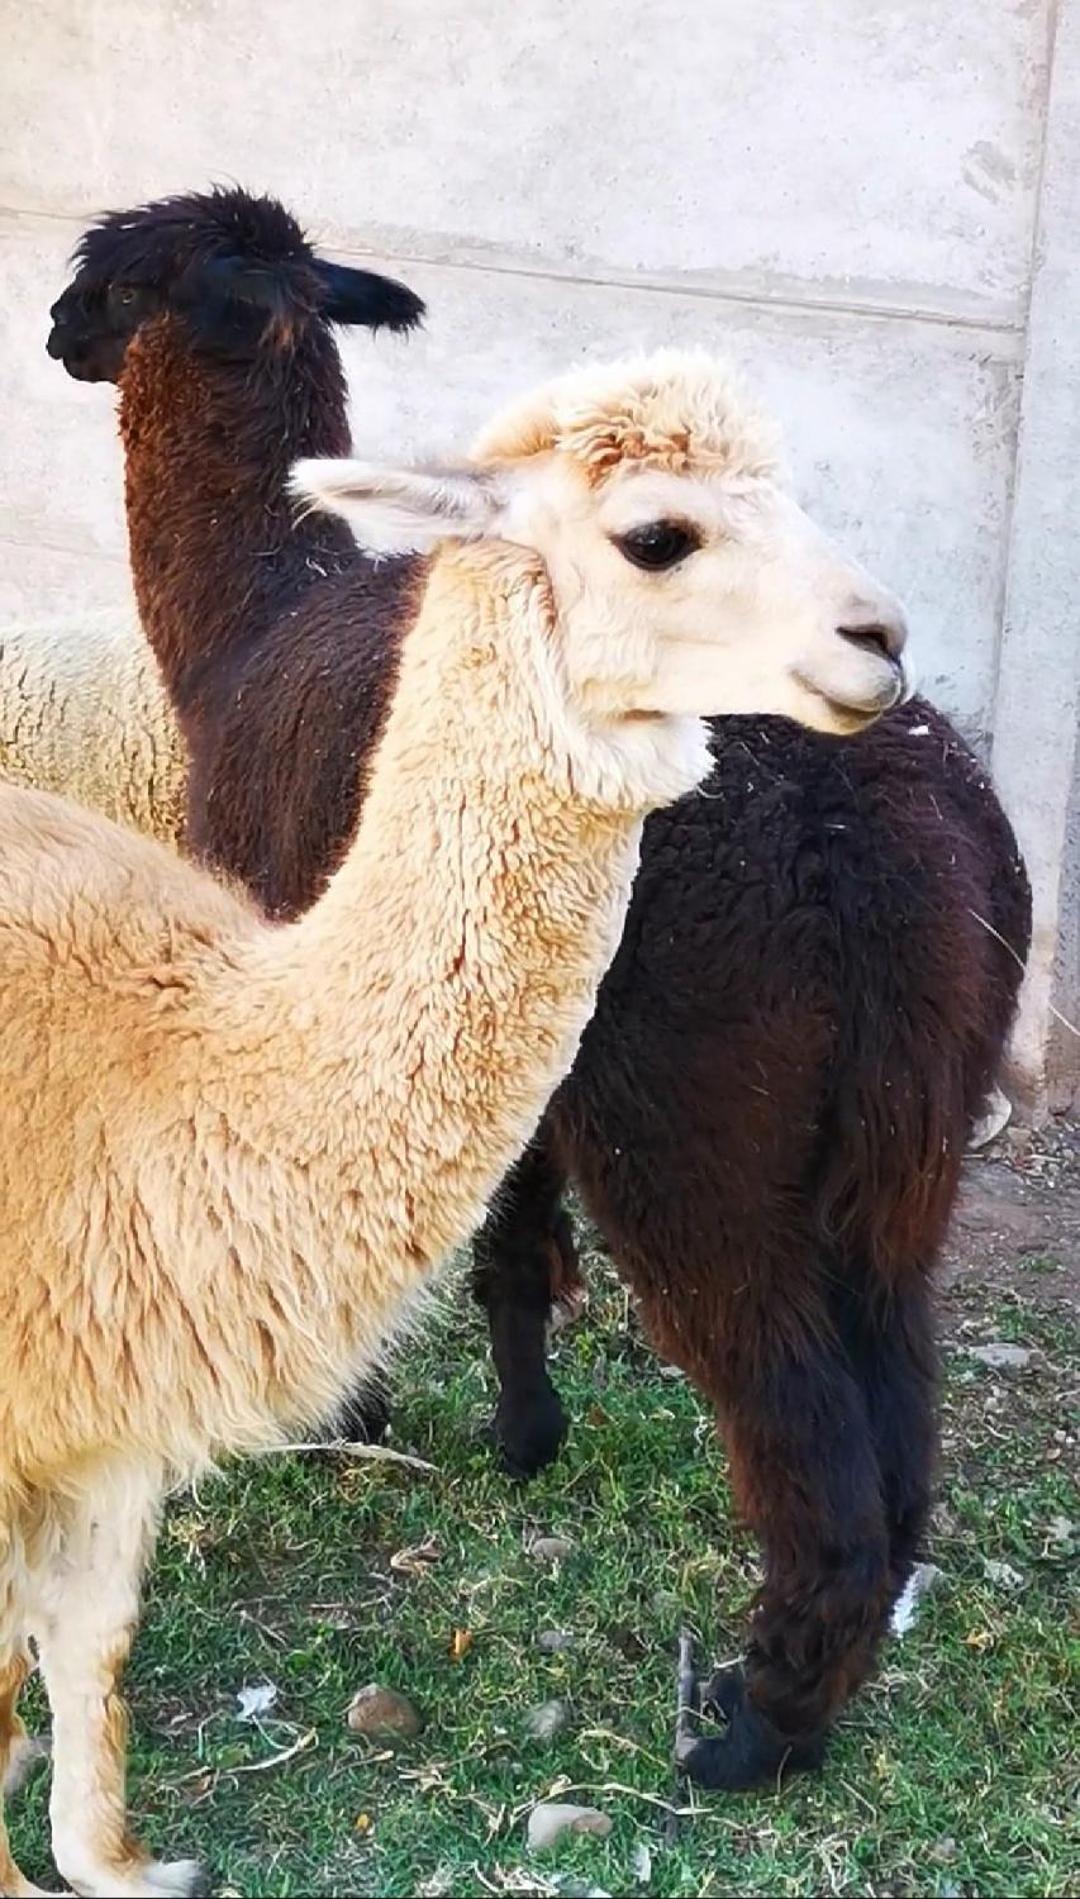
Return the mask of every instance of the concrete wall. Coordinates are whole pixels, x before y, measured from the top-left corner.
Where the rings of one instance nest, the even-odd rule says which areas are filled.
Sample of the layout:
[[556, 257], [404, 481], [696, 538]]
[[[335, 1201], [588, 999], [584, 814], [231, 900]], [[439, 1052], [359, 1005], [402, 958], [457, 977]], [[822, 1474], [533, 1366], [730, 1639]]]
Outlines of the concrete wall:
[[[4, 273], [0, 442], [12, 465], [1, 524], [0, 617], [123, 599], [127, 584], [110, 395], [73, 386], [42, 354], [47, 311], [79, 227], [94, 210], [229, 176], [280, 193], [337, 255], [382, 259], [429, 298], [430, 328], [418, 342], [355, 340], [348, 345], [357, 437], [370, 447], [459, 445], [494, 402], [535, 376], [592, 353], [688, 339], [726, 348], [747, 363], [787, 421], [799, 485], [816, 512], [909, 601], [924, 684], [999, 765], [1040, 879], [1040, 972], [1018, 1053], [1029, 1086], [1043, 1076], [1053, 1004], [1076, 1015], [1075, 873], [1064, 842], [1075, 748], [1078, 573], [1068, 552], [1069, 436], [1078, 445], [1076, 352], [1057, 354], [1055, 314], [1028, 334], [1036, 230], [1050, 306], [1075, 246], [1067, 117], [1075, 110], [1072, 0], [1061, 0], [1056, 56], [1051, 0], [774, 0], [532, 0], [324, 0], [317, 10], [273, 0], [0, 0], [6, 63], [0, 86], [0, 258]], [[1050, 508], [1062, 547], [1051, 570], [1035, 554]], [[1078, 1065], [1069, 1041], [1054, 1050], [1061, 1093]], [[1023, 370], [1030, 354], [1042, 420], [1027, 417]]]

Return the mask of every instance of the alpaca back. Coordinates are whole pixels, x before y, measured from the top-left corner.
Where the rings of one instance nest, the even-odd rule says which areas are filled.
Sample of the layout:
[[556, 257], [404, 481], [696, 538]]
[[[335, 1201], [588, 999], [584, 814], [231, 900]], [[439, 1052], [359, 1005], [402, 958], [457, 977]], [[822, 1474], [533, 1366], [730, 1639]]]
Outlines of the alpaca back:
[[[790, 1288], [799, 1261], [831, 1254], [838, 1270], [873, 1265], [887, 1275], [904, 1263], [928, 1264], [943, 1233], [971, 1120], [994, 1076], [1015, 1004], [1030, 926], [1028, 887], [1012, 833], [985, 773], [942, 715], [916, 700], [848, 743], [821, 738], [780, 720], [728, 719], [715, 723], [715, 769], [704, 795], [650, 817], [622, 944], [603, 984], [573, 1072], [552, 1104], [561, 1148], [597, 1218], [646, 1279], [693, 1277], [708, 1250], [741, 1262], [765, 1299], [774, 1273]], [[980, 917], [1014, 946], [1016, 958], [991, 936]]]
[[111, 818], [172, 843], [182, 835], [187, 765], [183, 742], [154, 661], [133, 609], [7, 625], [0, 633], [0, 778], [25, 787], [63, 793]]

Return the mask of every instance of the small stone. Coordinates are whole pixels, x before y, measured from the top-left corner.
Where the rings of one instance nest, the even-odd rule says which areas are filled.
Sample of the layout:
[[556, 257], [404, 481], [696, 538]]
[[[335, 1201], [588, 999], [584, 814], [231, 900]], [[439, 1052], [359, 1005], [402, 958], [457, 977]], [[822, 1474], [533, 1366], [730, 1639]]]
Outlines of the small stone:
[[992, 1369], [1023, 1369], [1029, 1364], [1033, 1356], [1031, 1349], [1005, 1342], [993, 1342], [983, 1346], [968, 1346], [964, 1348], [969, 1355]]
[[545, 1742], [552, 1740], [568, 1726], [571, 1718], [571, 1708], [564, 1699], [552, 1699], [537, 1705], [528, 1712], [524, 1720], [525, 1731], [533, 1738]]
[[539, 1562], [554, 1564], [564, 1560], [572, 1553], [573, 1545], [569, 1539], [558, 1536], [541, 1536], [533, 1539], [528, 1547], [530, 1555]]
[[537, 1645], [543, 1653], [552, 1654], [564, 1653], [573, 1648], [575, 1639], [572, 1631], [561, 1629], [552, 1629], [539, 1632], [537, 1636]]
[[1025, 1580], [1022, 1574], [1006, 1562], [993, 1559], [985, 1559], [983, 1566], [987, 1579], [998, 1586], [1011, 1590], [1022, 1588]]
[[391, 1744], [416, 1737], [423, 1729], [423, 1719], [408, 1698], [394, 1690], [372, 1683], [359, 1690], [352, 1699], [346, 1717], [349, 1730], [371, 1739]]
[[950, 1836], [945, 1836], [932, 1843], [929, 1849], [929, 1858], [939, 1864], [948, 1864], [956, 1858], [958, 1849], [956, 1840]]
[[1072, 1520], [1061, 1515], [1052, 1518], [1048, 1526], [1048, 1536], [1053, 1543], [1067, 1543], [1072, 1540], [1076, 1527]]
[[567, 1832], [590, 1834], [604, 1839], [611, 1833], [613, 1823], [609, 1817], [593, 1807], [554, 1802], [543, 1802], [534, 1807], [529, 1816], [527, 1827], [527, 1845], [531, 1851], [543, 1850], [556, 1842]]

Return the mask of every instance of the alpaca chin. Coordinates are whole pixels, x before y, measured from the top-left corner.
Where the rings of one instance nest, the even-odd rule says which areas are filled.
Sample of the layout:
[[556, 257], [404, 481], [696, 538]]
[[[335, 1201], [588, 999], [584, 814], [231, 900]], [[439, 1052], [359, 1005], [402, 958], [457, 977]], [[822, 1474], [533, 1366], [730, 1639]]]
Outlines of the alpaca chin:
[[569, 761], [576, 793], [610, 807], [648, 811], [675, 802], [699, 788], [713, 767], [707, 726], [699, 716], [651, 712], [628, 714], [608, 725], [603, 737], [592, 727], [587, 745], [579, 746], [569, 739]]

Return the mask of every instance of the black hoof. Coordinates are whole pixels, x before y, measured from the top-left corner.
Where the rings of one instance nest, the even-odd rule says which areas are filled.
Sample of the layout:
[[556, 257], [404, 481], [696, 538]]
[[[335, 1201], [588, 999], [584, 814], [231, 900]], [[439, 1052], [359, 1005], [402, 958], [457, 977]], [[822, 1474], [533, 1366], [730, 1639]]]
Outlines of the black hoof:
[[709, 1719], [731, 1722], [745, 1699], [745, 1673], [742, 1663], [732, 1663], [718, 1669], [699, 1689], [699, 1701], [701, 1710]]
[[782, 1733], [748, 1698], [744, 1672], [740, 1664], [717, 1671], [707, 1683], [688, 1698], [684, 1687], [681, 1700], [724, 1722], [721, 1733], [707, 1737], [691, 1736], [684, 1719], [676, 1746], [676, 1762], [680, 1772], [703, 1788], [736, 1791], [777, 1784], [789, 1773], [818, 1769], [824, 1758], [826, 1743], [824, 1734], [793, 1736]]
[[550, 1387], [546, 1392], [533, 1393], [527, 1398], [502, 1394], [492, 1422], [490, 1434], [503, 1468], [508, 1475], [520, 1480], [530, 1480], [554, 1462], [567, 1435], [569, 1424], [565, 1411], [554, 1389]]

